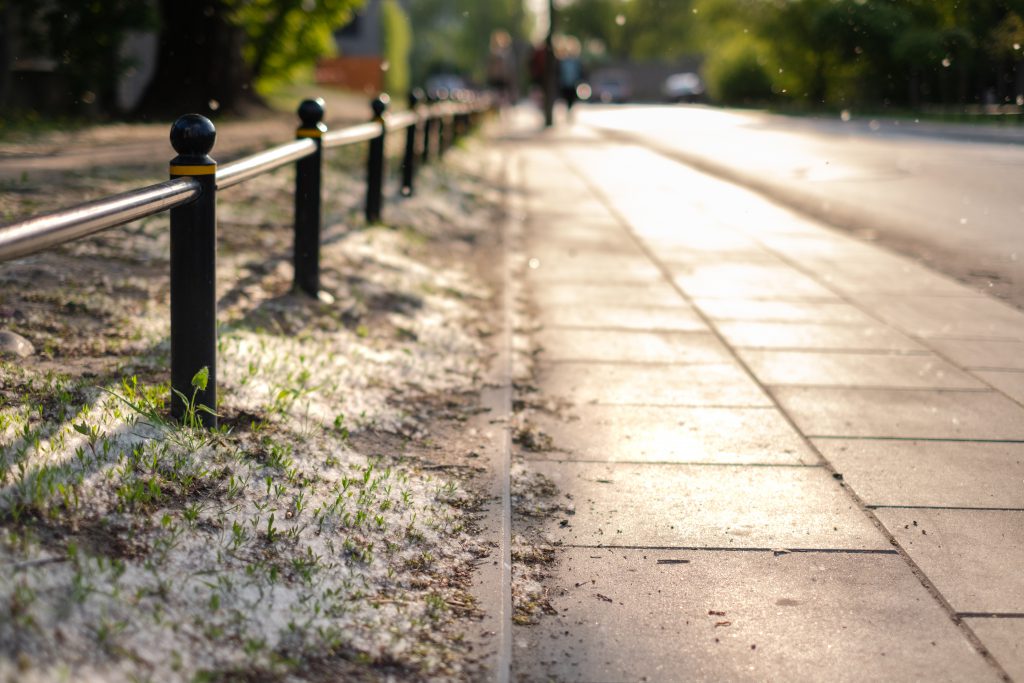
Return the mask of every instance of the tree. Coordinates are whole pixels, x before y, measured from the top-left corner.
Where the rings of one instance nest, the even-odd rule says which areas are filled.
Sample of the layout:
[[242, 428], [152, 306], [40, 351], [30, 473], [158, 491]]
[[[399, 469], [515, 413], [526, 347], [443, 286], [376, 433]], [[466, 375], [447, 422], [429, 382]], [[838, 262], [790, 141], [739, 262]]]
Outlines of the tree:
[[456, 72], [482, 83], [485, 79], [491, 36], [497, 30], [505, 30], [518, 44], [526, 36], [526, 18], [522, 0], [418, 0], [409, 6], [411, 23], [415, 30], [412, 54], [413, 81], [420, 84], [431, 74], [443, 72]]
[[188, 111], [211, 115], [215, 112], [244, 113], [251, 108], [263, 106], [256, 86], [289, 77], [294, 71], [333, 49], [332, 31], [348, 22], [353, 11], [363, 0], [159, 0], [160, 34], [156, 72], [137, 109], [138, 115], [165, 117]]
[[0, 4], [5, 26], [3, 30], [6, 56], [0, 66], [6, 73], [12, 44], [17, 44], [24, 56], [50, 58], [54, 65], [54, 74], [67, 90], [64, 104], [72, 113], [93, 112], [112, 115], [117, 109], [117, 87], [120, 76], [130, 65], [121, 53], [121, 44], [129, 31], [153, 28], [154, 17], [148, 3], [131, 0], [110, 0], [87, 2], [80, 0], [52, 0], [48, 2], [36, 2], [29, 0], [9, 0]]
[[384, 76], [384, 89], [394, 95], [403, 95], [409, 92], [411, 83], [409, 55], [411, 51], [413, 35], [409, 19], [397, 0], [382, 0], [382, 29], [387, 67]]

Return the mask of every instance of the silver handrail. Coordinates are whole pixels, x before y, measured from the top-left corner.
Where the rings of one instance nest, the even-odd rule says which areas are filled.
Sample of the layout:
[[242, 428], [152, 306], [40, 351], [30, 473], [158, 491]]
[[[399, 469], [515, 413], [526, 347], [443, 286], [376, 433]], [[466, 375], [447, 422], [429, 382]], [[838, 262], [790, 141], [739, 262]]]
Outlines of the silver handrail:
[[62, 210], [0, 226], [0, 262], [22, 257], [113, 227], [161, 212], [188, 203], [200, 195], [200, 185], [194, 178], [180, 178], [82, 204]]
[[216, 174], [217, 186], [218, 190], [233, 186], [251, 178], [289, 163], [313, 154], [316, 150], [316, 143], [310, 139], [303, 139], [284, 144], [219, 167]]

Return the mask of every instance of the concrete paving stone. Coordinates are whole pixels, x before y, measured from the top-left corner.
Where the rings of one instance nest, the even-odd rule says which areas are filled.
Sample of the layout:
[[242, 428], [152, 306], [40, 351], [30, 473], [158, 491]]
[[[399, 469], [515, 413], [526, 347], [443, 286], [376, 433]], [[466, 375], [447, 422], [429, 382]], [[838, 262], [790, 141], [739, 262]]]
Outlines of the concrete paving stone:
[[540, 455], [547, 459], [590, 460], [617, 462], [667, 462], [690, 463], [814, 465], [821, 461], [782, 416], [773, 408], [680, 408], [676, 407], [579, 405], [562, 418], [545, 412], [530, 415], [530, 424], [550, 436], [557, 451]]
[[700, 363], [728, 363], [733, 359], [728, 351], [711, 332], [654, 332], [635, 330], [588, 330], [556, 328], [543, 330], [534, 336], [542, 350], [540, 358], [543, 362], [562, 361], [582, 361], [695, 364]]
[[806, 263], [816, 259], [851, 260], [869, 260], [875, 258], [879, 252], [879, 248], [851, 240], [846, 240], [827, 234], [820, 227], [818, 232], [806, 234], [760, 234], [754, 235], [762, 245], [793, 260]]
[[883, 259], [828, 260], [820, 265], [825, 267], [815, 266], [824, 282], [843, 292], [902, 294], [918, 294], [930, 296], [972, 296], [975, 292], [949, 278], [908, 260], [907, 259]]
[[1013, 680], [1020, 681], [1024, 680], [1024, 618], [969, 618], [964, 620]]
[[880, 520], [957, 612], [1024, 612], [1024, 582], [1020, 573], [1024, 564], [1024, 511], [1016, 511], [880, 508], [875, 511]]
[[774, 387], [771, 391], [804, 434], [810, 436], [896, 438], [917, 439], [1020, 440], [1024, 440], [1024, 408], [997, 392], [844, 388]]
[[682, 234], [678, 233], [664, 233], [653, 230], [636, 230], [642, 241], [653, 251], [666, 259], [686, 259], [703, 255], [711, 259], [711, 254], [728, 253], [743, 254], [753, 258], [762, 256], [768, 259], [777, 258], [767, 252], [755, 241], [748, 237], [727, 229], [717, 229], [713, 226], [702, 225], [702, 231]]
[[525, 251], [527, 255], [540, 248], [557, 249], [567, 252], [579, 250], [594, 253], [602, 252], [612, 255], [637, 255], [642, 253], [627, 233], [616, 234], [588, 231], [580, 229], [556, 234], [527, 236], [525, 240]]
[[629, 329], [659, 331], [707, 331], [708, 327], [692, 308], [685, 305], [674, 307], [650, 307], [605, 305], [601, 306], [556, 305], [546, 306], [539, 313], [540, 322], [547, 327], [622, 329]]
[[934, 355], [899, 355], [752, 350], [741, 350], [740, 355], [761, 382], [768, 385], [802, 385], [899, 388], [980, 389], [987, 388], [981, 382]]
[[568, 525], [562, 526], [558, 515], [548, 520], [547, 535], [554, 541], [570, 545], [594, 545], [727, 548], [891, 549], [890, 544], [825, 469], [817, 467], [776, 467], [717, 465], [599, 463], [531, 460], [528, 468], [547, 477], [575, 504], [575, 514], [567, 517]]
[[997, 389], [1018, 402], [1024, 403], [1024, 372], [974, 371], [974, 374], [987, 382]]
[[813, 441], [816, 447], [867, 505], [1024, 508], [1024, 443], [998, 443], [931, 441], [822, 439]]
[[1016, 341], [966, 340], [946, 339], [930, 339], [928, 345], [965, 369], [995, 369], [1024, 370], [1024, 342]]
[[692, 267], [680, 266], [673, 272], [674, 280], [690, 297], [735, 299], [740, 298], [761, 299], [818, 298], [823, 300], [836, 299], [835, 294], [812, 279], [790, 267], [751, 263], [709, 263]]
[[737, 364], [667, 365], [628, 365], [601, 363], [558, 363], [539, 367], [537, 385], [546, 395], [565, 399], [577, 404], [591, 403], [626, 405], [726, 406], [745, 407], [772, 406], [771, 401]]
[[539, 625], [513, 629], [513, 680], [582, 682], [609, 681], [648, 681], [652, 683], [690, 681], [999, 681], [995, 673], [896, 555], [734, 553], [736, 552], [566, 549], [558, 552], [551, 603], [558, 615], [543, 618]]
[[615, 284], [581, 283], [532, 283], [530, 289], [536, 303], [542, 307], [556, 305], [576, 305], [581, 307], [607, 305], [661, 307], [689, 307], [684, 299], [668, 284], [662, 283], [636, 285], [620, 283]]
[[618, 254], [583, 253], [578, 255], [566, 252], [561, 255], [550, 254], [544, 258], [530, 256], [525, 274], [529, 280], [541, 282], [617, 282], [650, 283], [663, 281], [663, 274], [647, 258], [625, 256]]
[[1024, 340], [1024, 314], [999, 301], [981, 295], [958, 297], [901, 295], [858, 295], [852, 295], [868, 310], [893, 326], [913, 336], [926, 338], [934, 337], [981, 339]]
[[788, 301], [747, 299], [707, 299], [695, 297], [692, 302], [709, 318], [716, 321], [732, 321], [810, 323], [837, 325], [868, 326], [876, 325], [879, 323], [849, 303], [835, 301]]
[[612, 237], [618, 236], [629, 237], [621, 222], [611, 216], [605, 208], [601, 215], [580, 215], [574, 214], [564, 215], [557, 213], [551, 215], [533, 214], [527, 221], [527, 234], [543, 237], [558, 237], [570, 235], [575, 233], [596, 234]]
[[781, 259], [767, 251], [738, 249], [728, 250], [697, 250], [678, 246], [667, 240], [665, 244], [648, 244], [650, 250], [671, 272], [692, 272], [711, 263], [740, 266], [748, 265], [770, 267], [789, 267]]
[[893, 329], [880, 325], [857, 327], [816, 323], [772, 323], [737, 321], [718, 323], [718, 329], [731, 345], [745, 348], [826, 350], [908, 352], [913, 351], [924, 352], [925, 348], [905, 335]]

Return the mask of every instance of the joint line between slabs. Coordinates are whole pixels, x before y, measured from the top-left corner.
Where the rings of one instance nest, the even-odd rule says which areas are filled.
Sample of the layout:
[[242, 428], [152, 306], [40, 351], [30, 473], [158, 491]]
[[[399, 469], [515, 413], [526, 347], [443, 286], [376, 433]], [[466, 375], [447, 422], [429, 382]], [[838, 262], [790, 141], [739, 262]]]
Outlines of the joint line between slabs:
[[564, 544], [558, 547], [588, 550], [637, 550], [691, 552], [726, 552], [749, 553], [772, 553], [777, 555], [794, 554], [844, 554], [867, 555], [899, 555], [898, 550], [886, 549], [853, 549], [831, 548], [796, 548], [774, 547], [727, 547], [705, 546], [663, 546]]
[[961, 443], [1024, 444], [1024, 439], [1013, 439], [953, 438], [921, 437], [911, 436], [907, 437], [895, 436], [873, 436], [851, 435], [825, 435], [807, 434], [807, 438], [813, 440], [839, 440], [862, 441], [885, 441], [908, 442], [947, 443]]
[[743, 467], [766, 468], [792, 468], [803, 469], [820, 468], [825, 466], [821, 463], [783, 463], [688, 461], [652, 460], [604, 460], [580, 458], [532, 457], [527, 456], [525, 460], [537, 462], [595, 464], [612, 466], [617, 465], [646, 465], [664, 467], [678, 466], [699, 467]]
[[919, 510], [938, 510], [961, 511], [975, 511], [982, 512], [986, 511], [1001, 512], [1024, 512], [1024, 508], [1020, 507], [994, 507], [943, 505], [908, 505], [886, 504], [880, 504], [876, 505], [868, 505], [868, 509], [896, 509]]
[[958, 612], [957, 616], [961, 618], [976, 618], [999, 619], [1024, 619], [1024, 613], [1018, 612]]

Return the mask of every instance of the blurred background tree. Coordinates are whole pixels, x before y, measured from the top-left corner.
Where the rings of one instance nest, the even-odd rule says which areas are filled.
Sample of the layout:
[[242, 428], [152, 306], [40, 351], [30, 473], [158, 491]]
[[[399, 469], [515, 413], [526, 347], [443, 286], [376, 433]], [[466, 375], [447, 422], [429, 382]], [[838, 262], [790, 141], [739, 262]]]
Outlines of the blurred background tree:
[[123, 48], [127, 37], [145, 32], [158, 34], [155, 71], [135, 110], [139, 116], [166, 118], [186, 110], [209, 114], [215, 112], [241, 114], [263, 105], [258, 91], [289, 80], [334, 48], [333, 32], [348, 22], [361, 0], [0, 0], [0, 105], [9, 111], [16, 108], [34, 109], [45, 115], [120, 115], [117, 93], [119, 81], [132, 65]]
[[218, 111], [241, 114], [263, 105], [257, 89], [291, 78], [298, 70], [309, 66], [319, 57], [333, 52], [333, 31], [348, 22], [363, 0], [159, 0], [160, 32], [156, 71], [135, 112], [144, 117], [164, 117], [185, 110], [208, 114]]
[[422, 84], [428, 76], [444, 73], [459, 74], [478, 84], [485, 83], [491, 36], [496, 31], [506, 31], [517, 46], [523, 46], [530, 24], [522, 0], [410, 0], [409, 12], [414, 34], [414, 41], [411, 57], [412, 78], [415, 83]]
[[404, 9], [397, 0], [382, 0], [382, 18], [386, 69], [384, 73], [384, 88], [386, 92], [400, 96], [408, 93], [411, 87], [410, 59], [413, 43], [413, 33], [410, 20]]
[[559, 27], [587, 44], [596, 40], [604, 49], [599, 59], [637, 62], [672, 59], [697, 52], [704, 56], [703, 74], [713, 98], [723, 102], [745, 104], [770, 103], [819, 108], [873, 107], [1015, 102], [1024, 91], [1024, 0], [564, 0]]

